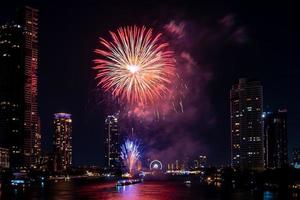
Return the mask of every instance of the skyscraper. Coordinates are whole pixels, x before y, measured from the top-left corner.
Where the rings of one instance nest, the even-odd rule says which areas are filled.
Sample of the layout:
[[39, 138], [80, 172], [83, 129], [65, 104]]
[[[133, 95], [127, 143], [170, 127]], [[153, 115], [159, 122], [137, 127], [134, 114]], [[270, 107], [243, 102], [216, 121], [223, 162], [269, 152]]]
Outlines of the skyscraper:
[[263, 169], [263, 126], [262, 121], [263, 93], [263, 89], [259, 81], [255, 81], [249, 80], [245, 78], [241, 78], [238, 82], [232, 86], [230, 93], [230, 102], [231, 124], [231, 162], [232, 166], [244, 170], [250, 169], [251, 170], [259, 170]]
[[9, 150], [5, 148], [0, 148], [0, 169], [7, 168], [9, 168]]
[[72, 164], [72, 123], [71, 114], [65, 113], [55, 113], [54, 116], [54, 139], [53, 143], [54, 147], [53, 146], [54, 162], [54, 171], [58, 172], [62, 172], [70, 169], [70, 168]]
[[200, 155], [199, 158], [199, 166], [200, 168], [204, 168], [207, 167], [207, 156], [203, 155]]
[[106, 167], [111, 168], [118, 168], [120, 165], [120, 138], [118, 124], [118, 115], [109, 115], [106, 117], [105, 124], [105, 135], [106, 133], [105, 140], [105, 153]]
[[35, 168], [40, 152], [40, 141], [39, 120], [37, 104], [37, 73], [38, 51], [37, 47], [38, 21], [38, 10], [27, 6], [18, 10], [17, 14], [14, 20], [5, 24], [0, 27], [0, 122], [1, 146], [9, 147], [11, 167], [18, 167], [23, 166]]
[[292, 163], [291, 163], [293, 167], [297, 168], [298, 170], [300, 167], [300, 148], [294, 148], [292, 154]]
[[265, 160], [265, 167], [268, 168], [280, 168], [284, 167], [288, 165], [288, 160], [287, 137], [287, 111], [286, 109], [282, 109], [274, 112], [265, 112], [263, 113], [264, 125], [264, 138]]
[[40, 154], [41, 150], [40, 143], [40, 139], [39, 120], [37, 102], [37, 81], [38, 45], [38, 10], [27, 6], [20, 11], [19, 21], [20, 21], [23, 27], [24, 31], [23, 36], [25, 40], [24, 47], [24, 71], [25, 75], [24, 90], [24, 96], [25, 102], [24, 107], [25, 111], [24, 116], [24, 151], [25, 159], [24, 161], [26, 166], [34, 167], [39, 159]]

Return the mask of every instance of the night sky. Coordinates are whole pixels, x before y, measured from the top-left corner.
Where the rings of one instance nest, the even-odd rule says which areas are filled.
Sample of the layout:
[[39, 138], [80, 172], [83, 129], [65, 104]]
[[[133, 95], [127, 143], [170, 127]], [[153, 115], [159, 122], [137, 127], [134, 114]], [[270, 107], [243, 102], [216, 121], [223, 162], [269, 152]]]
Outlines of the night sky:
[[[96, 75], [92, 68], [95, 55], [93, 50], [99, 46], [97, 42], [100, 36], [106, 37], [109, 30], [114, 30], [120, 26], [131, 25], [145, 25], [160, 29], [162, 25], [171, 22], [186, 24], [187, 30], [194, 34], [189, 34], [191, 45], [186, 45], [198, 67], [209, 76], [201, 87], [208, 109], [199, 114], [199, 118], [194, 119], [193, 124], [186, 127], [193, 136], [205, 146], [205, 151], [200, 153], [208, 153], [209, 164], [230, 164], [230, 136], [229, 91], [232, 84], [240, 77], [248, 77], [261, 80], [264, 88], [264, 108], [268, 106], [273, 109], [288, 108], [288, 117], [289, 151], [294, 147], [300, 147], [299, 127], [300, 121], [300, 108], [299, 79], [300, 71], [299, 50], [300, 38], [299, 23], [300, 15], [295, 5], [269, 3], [271, 4], [253, 3], [218, 3], [201, 4], [191, 3], [187, 1], [175, 3], [171, 1], [163, 3], [159, 1], [139, 2], [127, 1], [93, 1], [87, 0], [78, 2], [68, 1], [50, 1], [39, 3], [33, 1], [29, 4], [40, 10], [39, 39], [39, 94], [38, 99], [43, 138], [43, 148], [46, 152], [51, 150], [53, 127], [53, 113], [58, 112], [70, 112], [73, 117], [73, 152], [75, 164], [103, 164], [104, 116], [109, 107], [99, 101], [95, 82], [92, 78]], [[0, 8], [0, 22], [2, 23], [14, 15], [14, 9], [24, 1], [3, 1]], [[210, 116], [205, 122], [205, 115]], [[191, 41], [195, 38], [196, 42]]]

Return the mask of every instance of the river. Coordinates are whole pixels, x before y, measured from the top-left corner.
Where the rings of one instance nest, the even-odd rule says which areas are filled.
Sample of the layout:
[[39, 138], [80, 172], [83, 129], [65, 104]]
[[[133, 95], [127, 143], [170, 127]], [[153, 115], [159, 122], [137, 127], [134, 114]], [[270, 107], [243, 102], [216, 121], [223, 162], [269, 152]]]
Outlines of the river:
[[8, 189], [0, 191], [0, 200], [20, 200], [24, 199], [37, 200], [90, 200], [88, 199], [99, 200], [105, 199], [114, 200], [197, 200], [206, 200], [229, 199], [235, 200], [238, 199], [244, 199], [255, 200], [260, 199], [267, 200], [280, 199], [276, 193], [266, 191], [262, 192], [250, 191], [223, 191], [214, 187], [208, 187], [197, 185], [186, 185], [181, 182], [159, 181], [146, 181], [142, 183], [126, 186], [122, 186], [116, 187], [114, 182], [105, 182], [98, 180], [75, 180], [71, 181], [64, 181], [43, 183], [34, 185], [29, 188], [21, 189]]

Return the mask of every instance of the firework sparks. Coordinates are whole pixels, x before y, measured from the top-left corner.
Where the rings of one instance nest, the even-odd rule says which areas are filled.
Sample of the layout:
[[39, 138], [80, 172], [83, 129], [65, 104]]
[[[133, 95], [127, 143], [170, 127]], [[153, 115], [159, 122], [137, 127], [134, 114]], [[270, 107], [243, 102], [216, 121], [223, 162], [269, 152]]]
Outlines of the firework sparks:
[[140, 157], [139, 146], [139, 145], [136, 141], [132, 141], [128, 139], [127, 139], [123, 145], [121, 147], [121, 159], [123, 160], [124, 164], [128, 169], [130, 174], [131, 174], [133, 170], [136, 165], [136, 164]]
[[168, 97], [170, 90], [169, 86], [171, 85], [175, 72], [175, 60], [173, 57], [173, 52], [168, 49], [169, 44], [165, 42], [161, 42], [161, 34], [154, 35], [152, 29], [148, 29], [144, 26], [140, 28], [136, 26], [133, 27], [129, 26], [119, 28], [116, 33], [110, 32], [113, 41], [108, 41], [100, 37], [100, 43], [103, 45], [104, 49], [96, 49], [95, 52], [102, 57], [94, 60], [96, 66], [94, 67], [97, 71], [97, 75], [96, 78], [99, 79], [98, 85], [101, 85], [105, 91], [110, 91], [113, 96], [130, 104], [139, 104], [146, 105], [156, 102], [161, 99]]

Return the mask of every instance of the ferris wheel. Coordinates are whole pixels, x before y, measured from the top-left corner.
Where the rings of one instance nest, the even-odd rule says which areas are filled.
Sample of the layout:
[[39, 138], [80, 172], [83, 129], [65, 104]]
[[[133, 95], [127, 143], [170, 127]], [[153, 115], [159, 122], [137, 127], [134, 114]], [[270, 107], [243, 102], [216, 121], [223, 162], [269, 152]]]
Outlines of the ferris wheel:
[[150, 170], [162, 170], [163, 166], [162, 167], [162, 162], [158, 160], [155, 160], [151, 161], [149, 168], [150, 166]]

